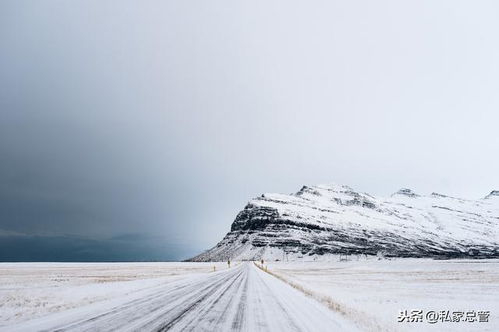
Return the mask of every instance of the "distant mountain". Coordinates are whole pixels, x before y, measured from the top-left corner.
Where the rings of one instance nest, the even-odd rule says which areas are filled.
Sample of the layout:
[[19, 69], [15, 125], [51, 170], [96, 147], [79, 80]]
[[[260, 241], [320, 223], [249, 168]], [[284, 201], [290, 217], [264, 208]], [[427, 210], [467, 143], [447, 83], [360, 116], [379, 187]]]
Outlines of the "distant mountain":
[[319, 185], [315, 186], [305, 186], [295, 194], [265, 194], [250, 201], [233, 222], [229, 233], [213, 248], [191, 259], [193, 261], [213, 261], [251, 259], [312, 259], [327, 254], [353, 254], [380, 255], [389, 257], [486, 258], [499, 257], [499, 191], [493, 191], [481, 200], [470, 200], [457, 198], [435, 193], [420, 196], [409, 189], [401, 189], [388, 198], [377, 198], [369, 194], [357, 192], [348, 186], [336, 185]]

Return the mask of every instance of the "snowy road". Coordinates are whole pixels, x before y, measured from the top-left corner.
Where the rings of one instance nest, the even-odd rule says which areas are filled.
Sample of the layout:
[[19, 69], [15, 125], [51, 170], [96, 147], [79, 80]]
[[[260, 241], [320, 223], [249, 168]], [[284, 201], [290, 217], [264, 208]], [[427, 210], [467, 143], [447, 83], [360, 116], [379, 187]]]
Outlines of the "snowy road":
[[281, 281], [257, 268], [251, 263], [244, 263], [227, 270], [165, 284], [157, 287], [144, 295], [123, 303], [103, 309], [76, 313], [72, 315], [61, 313], [10, 327], [10, 331], [18, 330], [69, 331], [223, 331], [350, 331], [356, 328], [340, 316]]

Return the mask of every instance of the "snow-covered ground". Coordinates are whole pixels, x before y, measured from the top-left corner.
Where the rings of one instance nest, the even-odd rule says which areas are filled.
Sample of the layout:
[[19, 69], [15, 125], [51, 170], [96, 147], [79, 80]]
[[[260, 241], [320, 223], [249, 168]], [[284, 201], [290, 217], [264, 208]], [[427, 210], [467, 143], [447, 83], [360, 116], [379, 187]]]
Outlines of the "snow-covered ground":
[[[164, 329], [178, 330], [291, 331], [352, 331], [358, 329], [368, 331], [499, 331], [499, 260], [459, 260], [399, 259], [388, 260], [366, 259], [343, 261], [330, 257], [332, 261], [310, 262], [264, 262], [269, 274], [256, 268], [252, 263], [233, 263], [230, 269], [223, 263], [40, 263], [0, 264], [0, 331], [68, 330], [73, 331], [99, 330], [118, 331], [136, 330], [153, 331]], [[430, 324], [426, 316], [428, 311], [473, 312], [490, 311], [488, 322], [438, 322]], [[424, 310], [422, 322], [397, 322], [401, 311]]]
[[94, 263], [0, 263], [0, 327], [14, 324], [27, 320], [53, 313], [108, 300], [119, 300], [165, 283], [196, 275], [211, 273], [215, 265], [217, 270], [227, 269], [227, 264], [221, 263]]
[[[234, 264], [230, 269], [188, 276], [184, 275], [176, 280], [165, 280], [156, 284], [148, 283], [148, 289], [137, 290], [133, 294], [118, 296], [108, 300], [86, 305], [81, 302], [81, 307], [62, 311], [19, 323], [0, 326], [0, 331], [163, 331], [308, 331], [357, 331], [356, 326], [340, 315], [278, 279], [262, 271], [249, 262]], [[63, 287], [67, 293], [67, 300], [72, 301], [73, 287]], [[50, 297], [50, 289], [44, 289], [46, 296]], [[90, 273], [89, 277], [94, 278]]]
[[[409, 331], [499, 331], [499, 260], [431, 260], [427, 259], [363, 260], [353, 260], [347, 261], [323, 262], [266, 263], [268, 270], [321, 301], [332, 308], [341, 312], [351, 320], [360, 322], [368, 330]], [[451, 316], [453, 312], [490, 311], [489, 322], [437, 322], [430, 325], [424, 316], [422, 322], [397, 322], [400, 310], [407, 310], [409, 315], [414, 310], [423, 310], [423, 316], [429, 311], [450, 311]]]

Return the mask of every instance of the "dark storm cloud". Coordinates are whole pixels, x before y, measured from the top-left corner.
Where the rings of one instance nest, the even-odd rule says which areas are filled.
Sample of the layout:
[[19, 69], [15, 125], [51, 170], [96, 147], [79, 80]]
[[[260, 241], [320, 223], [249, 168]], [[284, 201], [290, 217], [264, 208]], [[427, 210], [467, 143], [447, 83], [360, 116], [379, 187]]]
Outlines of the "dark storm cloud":
[[200, 252], [201, 247], [181, 245], [171, 242], [167, 239], [148, 235], [132, 234], [127, 234], [104, 239], [96, 239], [79, 236], [48, 236], [15, 234], [5, 235], [0, 234], [0, 261], [6, 262], [19, 261], [25, 262], [48, 261], [67, 261], [90, 262], [104, 261], [108, 262], [115, 261], [175, 261], [189, 258]]
[[[497, 3], [493, 2], [470, 3], [457, 1], [402, 3], [396, 1], [368, 2], [318, 2], [260, 1], [245, 3], [229, 1], [201, 2], [164, 1], [134, 2], [3, 1], [0, 9], [0, 229], [5, 235], [2, 253], [25, 259], [28, 252], [40, 252], [52, 242], [60, 249], [77, 238], [69, 256], [81, 259], [79, 248], [100, 248], [101, 252], [120, 252], [131, 259], [180, 257], [179, 250], [190, 251], [214, 244], [227, 231], [234, 216], [250, 197], [267, 191], [292, 192], [304, 184], [339, 182], [376, 194], [388, 194], [405, 185], [423, 193], [435, 191], [472, 198], [481, 197], [499, 185], [496, 125], [499, 121], [499, 48], [495, 40]], [[161, 238], [140, 254], [131, 253], [112, 237], [121, 234], [152, 234]], [[25, 248], [21, 256], [15, 245]]]

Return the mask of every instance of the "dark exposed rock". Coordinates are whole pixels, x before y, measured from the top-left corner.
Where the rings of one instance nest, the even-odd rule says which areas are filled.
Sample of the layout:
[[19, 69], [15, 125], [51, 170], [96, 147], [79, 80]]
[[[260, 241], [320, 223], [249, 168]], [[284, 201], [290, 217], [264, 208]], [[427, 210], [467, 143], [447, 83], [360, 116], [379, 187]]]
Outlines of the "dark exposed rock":
[[410, 189], [406, 188], [401, 188], [401, 189], [392, 195], [401, 195], [409, 197], [419, 197], [419, 195], [418, 195]]
[[487, 198], [485, 199], [495, 197], [499, 197], [499, 190], [494, 190], [484, 198]]

